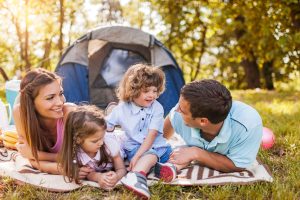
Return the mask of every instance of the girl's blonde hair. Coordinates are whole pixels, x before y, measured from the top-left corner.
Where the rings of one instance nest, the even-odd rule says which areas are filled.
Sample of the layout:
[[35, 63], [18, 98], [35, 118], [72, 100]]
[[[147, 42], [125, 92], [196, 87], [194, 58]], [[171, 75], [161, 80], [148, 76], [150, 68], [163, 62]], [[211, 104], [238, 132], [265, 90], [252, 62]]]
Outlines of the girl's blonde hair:
[[153, 86], [157, 88], [158, 96], [164, 91], [165, 87], [165, 77], [164, 73], [160, 68], [143, 64], [138, 64], [131, 66], [125, 73], [123, 78], [120, 83], [117, 91], [117, 95], [120, 100], [127, 102], [133, 101], [133, 99], [138, 97], [143, 89], [147, 88], [148, 87]]
[[[75, 110], [70, 112], [68, 116], [65, 124], [64, 133], [64, 138], [61, 150], [58, 157], [58, 161], [60, 165], [64, 178], [66, 175], [71, 183], [74, 179], [76, 183], [79, 183], [79, 169], [82, 165], [77, 157], [77, 153], [80, 147], [79, 141], [83, 142], [87, 137], [91, 136], [101, 129], [104, 131], [106, 130], [106, 124], [103, 112], [95, 106], [89, 105], [84, 105], [82, 106], [78, 106]], [[101, 159], [98, 166], [104, 165], [104, 168], [110, 159], [104, 143], [100, 148], [100, 155]]]
[[49, 131], [44, 124], [41, 123], [40, 116], [36, 110], [34, 104], [35, 99], [38, 95], [41, 88], [56, 81], [62, 81], [56, 74], [40, 68], [33, 70], [28, 72], [22, 80], [20, 86], [20, 115], [21, 123], [24, 128], [25, 134], [26, 139], [31, 149], [34, 158], [38, 162], [38, 151], [49, 151], [53, 144], [49, 139]]

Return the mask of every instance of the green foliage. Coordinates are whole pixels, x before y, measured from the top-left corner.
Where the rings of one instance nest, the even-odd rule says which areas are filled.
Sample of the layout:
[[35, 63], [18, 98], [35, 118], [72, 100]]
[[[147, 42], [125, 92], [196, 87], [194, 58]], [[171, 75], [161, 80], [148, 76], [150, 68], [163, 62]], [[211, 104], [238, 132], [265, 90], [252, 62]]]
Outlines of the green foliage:
[[[171, 50], [183, 71], [186, 82], [197, 79], [210, 78], [220, 80], [229, 87], [242, 89], [251, 87], [272, 88], [269, 83], [274, 83], [277, 88], [282, 89], [280, 84], [290, 82], [290, 75], [300, 70], [300, 33], [300, 10], [299, 1], [295, 0], [276, 1], [272, 0], [260, 1], [248, 1], [183, 0], [179, 1], [163, 0], [135, 0], [131, 1], [103, 0], [99, 1], [93, 0], [68, 1], [64, 0], [36, 1], [1, 0], [0, 7], [1, 33], [0, 38], [0, 64], [11, 78], [18, 69], [24, 70], [28, 62], [31, 68], [42, 67], [53, 70], [58, 62], [61, 52], [76, 39], [98, 25], [104, 25], [121, 23], [152, 32]], [[26, 23], [28, 32], [28, 46], [26, 46]], [[61, 5], [63, 1], [63, 17], [61, 13]]]
[[[164, 185], [160, 183], [150, 187], [153, 200], [164, 199], [180, 199], [184, 200], [191, 199], [269, 199], [300, 199], [300, 167], [299, 163], [300, 157], [300, 128], [299, 124], [300, 118], [300, 92], [294, 92], [286, 91], [280, 92], [260, 90], [248, 90], [246, 91], [233, 91], [233, 98], [240, 100], [251, 105], [257, 109], [261, 115], [265, 126], [273, 130], [276, 138], [274, 146], [268, 150], [260, 150], [258, 155], [260, 160], [269, 167], [274, 179], [273, 183], [255, 183], [248, 185], [235, 185], [213, 186], [201, 186], [187, 187]], [[11, 179], [3, 178], [0, 181], [0, 199], [46, 199], [44, 200], [68, 199], [137, 199], [134, 195], [121, 186], [109, 192], [100, 189], [89, 187], [84, 187], [78, 190], [67, 193], [54, 193], [28, 185], [18, 186]]]
[[[158, 38], [171, 50], [182, 69], [187, 82], [197, 79], [208, 78], [213, 78], [221, 81], [231, 88], [247, 89], [252, 82], [257, 82], [253, 87], [272, 88], [268, 83], [283, 82], [290, 82], [290, 75], [299, 70], [300, 62], [300, 58], [299, 27], [295, 24], [300, 22], [293, 20], [293, 13], [298, 13], [294, 19], [299, 19], [300, 11], [299, 6], [299, 2], [295, 0], [275, 1], [270, 0], [264, 1], [206, 1], [202, 0], [184, 1], [155, 0], [136, 0], [135, 3], [141, 7], [150, 9], [152, 13], [156, 13], [156, 15], [139, 18], [139, 27], [144, 27], [140, 25], [142, 23], [156, 31]], [[129, 18], [132, 25], [136, 24], [138, 19], [132, 19], [131, 16], [125, 16]], [[251, 62], [252, 66], [244, 65], [243, 61]], [[255, 70], [259, 71], [255, 75]]]

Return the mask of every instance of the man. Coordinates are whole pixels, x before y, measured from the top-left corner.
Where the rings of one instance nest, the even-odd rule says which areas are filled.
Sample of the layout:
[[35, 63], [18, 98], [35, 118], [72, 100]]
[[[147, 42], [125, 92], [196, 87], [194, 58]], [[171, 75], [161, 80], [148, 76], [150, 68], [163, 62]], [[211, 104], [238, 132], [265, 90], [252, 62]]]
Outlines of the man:
[[174, 151], [168, 161], [176, 165], [178, 170], [186, 166], [192, 161], [197, 161], [202, 165], [224, 172], [231, 172], [240, 171], [250, 166], [256, 158], [260, 146], [262, 135], [262, 121], [260, 116], [256, 110], [248, 105], [238, 101], [233, 101], [230, 93], [226, 87], [214, 80], [201, 80], [192, 82], [184, 86], [181, 91], [179, 102], [170, 112], [164, 123], [164, 137], [170, 138], [175, 132], [181, 136], [185, 142], [187, 146]]

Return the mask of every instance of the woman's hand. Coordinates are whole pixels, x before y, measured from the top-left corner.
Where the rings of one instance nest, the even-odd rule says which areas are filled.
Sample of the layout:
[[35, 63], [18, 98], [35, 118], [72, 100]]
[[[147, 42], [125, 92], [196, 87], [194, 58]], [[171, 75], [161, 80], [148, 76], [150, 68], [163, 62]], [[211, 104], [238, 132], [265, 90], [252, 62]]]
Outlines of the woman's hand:
[[27, 142], [20, 143], [20, 142], [16, 144], [16, 147], [18, 151], [23, 157], [31, 160], [36, 159], [33, 156], [31, 149]]

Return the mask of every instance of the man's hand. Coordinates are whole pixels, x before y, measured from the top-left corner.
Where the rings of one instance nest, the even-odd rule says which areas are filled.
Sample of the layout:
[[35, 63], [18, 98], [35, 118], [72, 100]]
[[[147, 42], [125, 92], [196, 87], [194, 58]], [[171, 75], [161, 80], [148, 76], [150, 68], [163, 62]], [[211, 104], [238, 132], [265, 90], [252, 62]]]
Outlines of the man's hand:
[[194, 154], [192, 147], [184, 147], [176, 149], [171, 153], [170, 157], [169, 162], [174, 164], [177, 165], [188, 165], [192, 160], [193, 162], [193, 157], [192, 157]]

